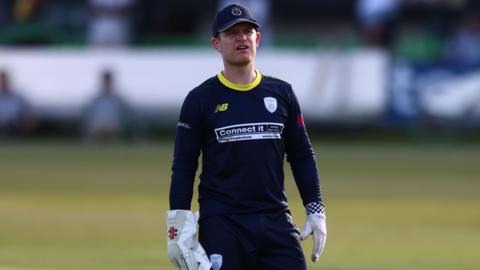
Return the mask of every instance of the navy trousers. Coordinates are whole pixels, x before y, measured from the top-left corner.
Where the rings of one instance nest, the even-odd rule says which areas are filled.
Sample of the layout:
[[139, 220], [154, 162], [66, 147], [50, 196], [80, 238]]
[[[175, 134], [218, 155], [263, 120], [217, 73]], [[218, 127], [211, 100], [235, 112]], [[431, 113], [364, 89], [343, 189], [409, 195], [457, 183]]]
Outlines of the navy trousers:
[[299, 238], [299, 232], [292, 222], [290, 214], [282, 212], [281, 213], [228, 215], [216, 216], [208, 217], [200, 220], [199, 227], [199, 238], [201, 243], [213, 264], [212, 270], [306, 270], [307, 268], [305, 259]]

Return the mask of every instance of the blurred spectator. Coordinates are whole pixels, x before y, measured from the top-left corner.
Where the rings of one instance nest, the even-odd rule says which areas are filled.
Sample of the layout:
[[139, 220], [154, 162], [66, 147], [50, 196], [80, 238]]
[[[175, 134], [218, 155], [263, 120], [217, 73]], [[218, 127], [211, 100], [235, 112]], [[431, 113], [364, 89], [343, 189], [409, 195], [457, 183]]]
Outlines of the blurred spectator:
[[114, 78], [112, 71], [108, 70], [104, 70], [101, 76], [101, 86], [100, 93], [86, 106], [84, 116], [84, 129], [86, 138], [91, 140], [110, 141], [118, 138], [127, 130], [130, 118], [130, 111], [129, 107], [122, 97], [115, 93]]
[[388, 49], [392, 47], [397, 19], [399, 14], [401, 2], [400, 0], [358, 0], [357, 5], [357, 15], [361, 30], [362, 37], [367, 46], [384, 48]]
[[88, 41], [90, 45], [103, 46], [120, 46], [129, 44], [132, 38], [133, 22], [133, 11], [136, 4], [136, 0], [89, 0], [89, 4], [91, 9], [92, 14], [89, 27], [88, 36]]
[[14, 17], [16, 22], [25, 22], [34, 18], [38, 13], [40, 9], [42, 2], [41, 0], [14, 0]]
[[231, 4], [237, 3], [242, 5], [247, 6], [254, 11], [254, 16], [258, 21], [261, 27], [258, 31], [262, 34], [261, 38], [262, 40], [261, 44], [264, 46], [269, 46], [272, 42], [272, 38], [271, 21], [271, 13], [272, 9], [271, 4], [271, 0], [219, 0], [217, 9], [219, 10]]
[[11, 23], [12, 21], [11, 10], [12, 10], [10, 1], [0, 1], [0, 30]]
[[0, 9], [6, 9], [4, 10], [0, 10], [0, 16], [5, 16], [4, 18], [0, 18], [0, 22], [3, 22], [5, 27], [0, 33], [1, 43], [16, 46], [34, 46], [50, 44], [54, 38], [51, 29], [45, 23], [44, 17], [45, 11], [48, 7], [48, 1], [42, 0], [11, 0], [7, 1], [3, 0]]
[[468, 6], [458, 28], [455, 32], [448, 47], [447, 57], [449, 62], [464, 65], [476, 65], [480, 64], [480, 9]]
[[25, 134], [25, 133], [33, 128], [35, 121], [29, 105], [25, 99], [19, 95], [15, 93], [11, 87], [9, 75], [6, 71], [0, 71], [0, 135], [2, 136], [11, 137]]

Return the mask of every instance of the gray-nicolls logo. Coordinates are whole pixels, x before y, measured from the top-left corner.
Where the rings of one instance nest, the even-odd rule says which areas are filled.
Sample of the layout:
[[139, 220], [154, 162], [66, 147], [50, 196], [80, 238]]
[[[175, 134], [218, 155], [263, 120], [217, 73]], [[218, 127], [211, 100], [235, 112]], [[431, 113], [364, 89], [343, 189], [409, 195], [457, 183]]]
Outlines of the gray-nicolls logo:
[[232, 14], [236, 16], [239, 16], [243, 14], [241, 13], [243, 13], [241, 9], [237, 7], [233, 7], [235, 8], [232, 8]]

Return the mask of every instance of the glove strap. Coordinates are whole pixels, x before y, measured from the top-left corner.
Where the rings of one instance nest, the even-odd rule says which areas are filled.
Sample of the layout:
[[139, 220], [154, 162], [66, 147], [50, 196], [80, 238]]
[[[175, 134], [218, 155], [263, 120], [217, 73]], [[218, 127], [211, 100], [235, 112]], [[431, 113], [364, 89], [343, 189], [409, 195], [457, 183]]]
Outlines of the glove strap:
[[325, 211], [324, 206], [322, 202], [311, 202], [306, 205], [306, 214], [307, 216], [317, 214], [325, 214]]

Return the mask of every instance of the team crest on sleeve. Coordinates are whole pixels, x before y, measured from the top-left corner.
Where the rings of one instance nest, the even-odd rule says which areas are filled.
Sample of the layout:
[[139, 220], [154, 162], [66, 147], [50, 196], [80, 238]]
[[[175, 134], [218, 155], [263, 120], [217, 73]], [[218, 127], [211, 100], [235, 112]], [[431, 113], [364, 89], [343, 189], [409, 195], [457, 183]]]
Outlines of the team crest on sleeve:
[[212, 264], [212, 269], [215, 270], [219, 270], [221, 268], [223, 260], [222, 255], [218, 254], [211, 254], [210, 256], [210, 260]]
[[277, 102], [276, 98], [270, 97], [265, 97], [264, 99], [264, 103], [266, 108], [270, 113], [274, 113], [276, 111], [277, 107]]

